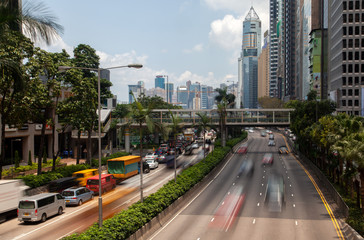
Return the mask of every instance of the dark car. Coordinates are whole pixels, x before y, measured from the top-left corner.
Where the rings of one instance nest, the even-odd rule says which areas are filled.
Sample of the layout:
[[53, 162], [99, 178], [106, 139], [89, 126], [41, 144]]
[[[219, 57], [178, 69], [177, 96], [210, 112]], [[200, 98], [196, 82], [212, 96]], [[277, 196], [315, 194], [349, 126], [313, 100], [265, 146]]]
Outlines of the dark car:
[[189, 145], [185, 147], [185, 151], [184, 154], [187, 155], [191, 155], [193, 151], [192, 145]]
[[[150, 167], [148, 163], [143, 161], [143, 172], [145, 173], [149, 173], [150, 171]], [[138, 162], [138, 171], [140, 174], [140, 162]]]
[[66, 177], [55, 180], [51, 181], [48, 186], [48, 191], [51, 192], [56, 192], [60, 193], [64, 190], [71, 187], [79, 185], [76, 177]]
[[282, 146], [278, 148], [280, 149], [277, 151], [281, 154], [288, 154], [289, 152], [288, 148], [286, 146]]

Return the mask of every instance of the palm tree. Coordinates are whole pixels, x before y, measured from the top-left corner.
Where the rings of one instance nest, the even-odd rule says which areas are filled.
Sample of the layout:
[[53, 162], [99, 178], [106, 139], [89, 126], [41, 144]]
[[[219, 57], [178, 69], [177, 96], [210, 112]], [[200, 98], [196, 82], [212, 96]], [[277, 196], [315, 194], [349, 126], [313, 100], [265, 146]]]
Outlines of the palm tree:
[[143, 138], [142, 134], [143, 124], [146, 124], [150, 132], [153, 132], [153, 129], [155, 125], [151, 116], [152, 111], [153, 109], [153, 105], [151, 104], [147, 107], [146, 108], [135, 98], [134, 94], [130, 90], [130, 93], [135, 101], [131, 104], [131, 109], [130, 116], [139, 126], [140, 148], [140, 184], [141, 202], [143, 202], [143, 162], [142, 158], [143, 150]]
[[203, 113], [199, 113], [195, 114], [200, 118], [199, 124], [202, 128], [203, 132], [203, 146], [204, 160], [205, 158], [205, 142], [206, 144], [205, 135], [205, 130], [209, 128], [210, 126], [211, 118], [207, 116], [207, 114], [206, 113], [202, 114]]
[[171, 118], [172, 121], [170, 127], [169, 125], [170, 130], [173, 134], [174, 144], [175, 149], [174, 154], [174, 167], [175, 175], [174, 179], [176, 183], [176, 136], [180, 133], [182, 128], [183, 128], [182, 119], [176, 115], [174, 115], [169, 109], [169, 111]]

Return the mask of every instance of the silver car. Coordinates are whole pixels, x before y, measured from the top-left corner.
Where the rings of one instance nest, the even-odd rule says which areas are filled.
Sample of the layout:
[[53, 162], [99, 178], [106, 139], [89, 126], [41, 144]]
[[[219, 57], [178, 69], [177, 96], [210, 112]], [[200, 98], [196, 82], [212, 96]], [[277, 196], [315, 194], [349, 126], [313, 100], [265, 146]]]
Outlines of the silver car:
[[159, 164], [157, 160], [153, 159], [147, 159], [146, 162], [149, 166], [151, 170], [152, 169], [158, 168]]
[[76, 205], [80, 206], [81, 205], [85, 202], [93, 199], [94, 197], [94, 192], [85, 187], [73, 187], [66, 189], [62, 192], [62, 196], [64, 197], [66, 205]]

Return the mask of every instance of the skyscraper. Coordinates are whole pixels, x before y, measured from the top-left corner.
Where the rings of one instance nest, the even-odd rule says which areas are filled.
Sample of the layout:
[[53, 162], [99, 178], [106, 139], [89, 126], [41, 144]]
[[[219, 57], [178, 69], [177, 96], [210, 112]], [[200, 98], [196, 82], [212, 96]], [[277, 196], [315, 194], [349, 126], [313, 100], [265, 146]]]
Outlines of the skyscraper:
[[364, 8], [364, 1], [354, 1], [332, 0], [329, 4], [328, 40], [329, 44], [328, 67], [329, 90], [330, 98], [337, 102], [337, 112], [342, 112], [353, 115], [364, 116], [364, 37], [364, 24], [363, 20]]
[[172, 103], [172, 98], [174, 91], [174, 84], [172, 83], [166, 83], [165, 86], [165, 88], [167, 92], [166, 96], [167, 96], [166, 102], [168, 103]]
[[205, 85], [201, 85], [201, 109], [207, 109], [209, 108], [208, 101], [208, 87]]
[[196, 104], [196, 102], [200, 100], [200, 97], [201, 87], [200, 83], [196, 82], [196, 83], [190, 85], [189, 94], [189, 108], [191, 109], [195, 109], [194, 106], [200, 106], [200, 103]]
[[157, 77], [156, 75], [155, 82], [155, 88], [160, 87], [158, 88], [165, 89], [165, 76], [163, 75], [158, 75]]
[[[261, 22], [258, 16], [253, 7], [252, 6], [243, 23], [243, 40], [241, 56], [239, 59], [239, 70], [238, 95], [236, 103], [237, 108], [240, 108], [240, 97], [243, 103], [244, 108], [257, 108], [258, 104], [258, 58], [260, 54], [261, 50]], [[242, 92], [242, 99], [241, 97]]]
[[177, 104], [183, 108], [183, 109], [187, 109], [188, 107], [188, 91], [186, 86], [178, 86], [177, 89]]
[[269, 96], [269, 40], [268, 29], [264, 34], [264, 44], [262, 48], [262, 52], [258, 58], [258, 98], [262, 97]]

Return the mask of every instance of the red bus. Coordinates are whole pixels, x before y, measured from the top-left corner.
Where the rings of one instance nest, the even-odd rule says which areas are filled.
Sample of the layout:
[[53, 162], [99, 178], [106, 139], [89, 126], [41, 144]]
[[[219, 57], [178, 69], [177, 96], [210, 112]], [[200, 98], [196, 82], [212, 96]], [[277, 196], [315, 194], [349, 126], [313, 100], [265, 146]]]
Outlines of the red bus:
[[[102, 193], [109, 191], [114, 188], [116, 187], [116, 180], [113, 176], [112, 174], [101, 174], [101, 189]], [[99, 192], [99, 175], [96, 175], [87, 179], [86, 187], [90, 190], [96, 193], [97, 195]]]

